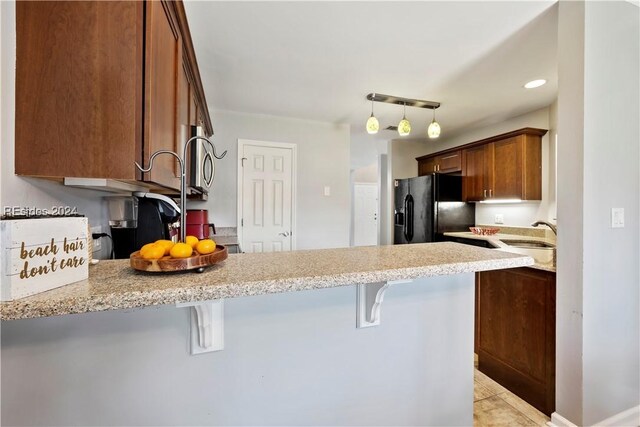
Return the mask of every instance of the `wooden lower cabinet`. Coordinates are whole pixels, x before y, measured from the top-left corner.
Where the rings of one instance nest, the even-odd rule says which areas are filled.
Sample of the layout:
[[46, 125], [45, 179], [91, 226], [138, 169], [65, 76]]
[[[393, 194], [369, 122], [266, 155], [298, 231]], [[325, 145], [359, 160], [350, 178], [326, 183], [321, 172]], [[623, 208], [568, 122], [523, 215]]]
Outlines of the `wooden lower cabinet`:
[[476, 273], [476, 315], [475, 350], [478, 355], [478, 369], [544, 413], [549, 415], [555, 410], [555, 326], [556, 310], [555, 297], [556, 293], [555, 273], [528, 268], [510, 269]]

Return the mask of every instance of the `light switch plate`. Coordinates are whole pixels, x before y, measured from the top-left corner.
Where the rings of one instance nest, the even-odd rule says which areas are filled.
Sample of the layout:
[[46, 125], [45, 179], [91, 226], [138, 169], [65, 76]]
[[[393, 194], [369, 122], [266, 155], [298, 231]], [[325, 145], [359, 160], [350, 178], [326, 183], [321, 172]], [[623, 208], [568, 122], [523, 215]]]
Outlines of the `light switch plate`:
[[497, 224], [504, 224], [504, 215], [502, 214], [495, 214], [495, 217], [494, 222]]
[[324, 186], [324, 196], [330, 196], [331, 194], [331, 190], [330, 186]]
[[612, 208], [611, 211], [611, 228], [624, 228], [624, 208]]

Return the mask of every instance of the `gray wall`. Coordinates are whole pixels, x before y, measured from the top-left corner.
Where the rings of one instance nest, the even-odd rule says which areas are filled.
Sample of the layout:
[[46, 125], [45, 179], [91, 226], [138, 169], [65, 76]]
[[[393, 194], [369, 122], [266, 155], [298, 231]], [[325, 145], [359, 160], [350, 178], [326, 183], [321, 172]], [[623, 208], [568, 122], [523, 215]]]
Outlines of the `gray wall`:
[[392, 287], [384, 297], [381, 326], [364, 329], [355, 329], [355, 287], [349, 287], [225, 300], [225, 350], [194, 356], [188, 355], [188, 309], [169, 306], [139, 310], [110, 312], [2, 322], [2, 425], [430, 425], [472, 425], [473, 394], [473, 274], [424, 279]]
[[[584, 149], [584, 253], [583, 288], [584, 322], [583, 326], [584, 370], [584, 422], [591, 424], [640, 404], [640, 277], [638, 266], [640, 259], [640, 133], [639, 129], [640, 107], [640, 7], [627, 2], [586, 2], [585, 6]], [[610, 229], [610, 210], [613, 206], [625, 208], [626, 227], [622, 229]]]
[[[592, 425], [640, 404], [640, 354], [639, 293], [640, 273], [638, 267], [640, 248], [640, 132], [637, 124], [640, 113], [640, 8], [628, 2], [560, 2], [559, 64], [558, 139], [558, 288], [557, 413], [576, 424]], [[626, 227], [622, 229], [610, 229], [610, 211], [612, 207], [625, 208]]]
[[[238, 139], [293, 143], [297, 145], [297, 249], [341, 247], [349, 245], [350, 219], [349, 126], [269, 116], [221, 111], [211, 111], [215, 134], [213, 140], [219, 150], [228, 150], [227, 156], [217, 162], [216, 174], [209, 200], [205, 203], [190, 203], [190, 207], [209, 209], [212, 222], [219, 226], [237, 226], [237, 195]], [[331, 195], [327, 197], [323, 195], [324, 186], [331, 186]]]

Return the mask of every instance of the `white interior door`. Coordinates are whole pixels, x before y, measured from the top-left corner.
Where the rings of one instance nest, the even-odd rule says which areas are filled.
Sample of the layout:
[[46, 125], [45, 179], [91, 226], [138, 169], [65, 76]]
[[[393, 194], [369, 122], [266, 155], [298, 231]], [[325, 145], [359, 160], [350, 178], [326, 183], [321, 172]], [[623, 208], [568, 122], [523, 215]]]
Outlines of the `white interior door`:
[[288, 251], [293, 248], [293, 201], [294, 151], [293, 147], [283, 147], [268, 143], [262, 145], [258, 142], [254, 143], [239, 143], [241, 159], [241, 198], [240, 205], [241, 225], [240, 241], [242, 252], [267, 252]]
[[354, 246], [369, 246], [378, 244], [378, 187], [374, 184], [354, 184]]

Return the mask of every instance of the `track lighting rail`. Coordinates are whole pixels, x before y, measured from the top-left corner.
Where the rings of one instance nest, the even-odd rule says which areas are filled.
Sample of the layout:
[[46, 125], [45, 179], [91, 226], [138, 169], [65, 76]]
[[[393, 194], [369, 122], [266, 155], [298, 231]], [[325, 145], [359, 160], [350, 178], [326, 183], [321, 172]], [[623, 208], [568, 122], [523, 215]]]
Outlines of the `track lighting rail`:
[[371, 101], [388, 103], [400, 105], [405, 105], [411, 107], [431, 109], [434, 110], [440, 107], [440, 103], [431, 101], [399, 97], [390, 95], [386, 95], [377, 93], [369, 93], [366, 98]]

